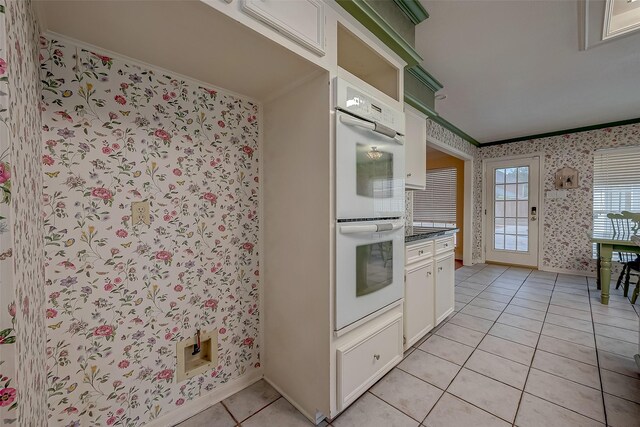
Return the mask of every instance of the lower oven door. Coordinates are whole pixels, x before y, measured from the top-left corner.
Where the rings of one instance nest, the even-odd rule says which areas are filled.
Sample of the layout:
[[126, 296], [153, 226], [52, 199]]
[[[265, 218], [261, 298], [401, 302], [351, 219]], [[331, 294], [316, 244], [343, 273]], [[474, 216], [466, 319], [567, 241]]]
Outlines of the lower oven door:
[[398, 300], [403, 297], [404, 241], [404, 219], [388, 221], [337, 222], [336, 237], [336, 315], [335, 329], [339, 330], [360, 319]]

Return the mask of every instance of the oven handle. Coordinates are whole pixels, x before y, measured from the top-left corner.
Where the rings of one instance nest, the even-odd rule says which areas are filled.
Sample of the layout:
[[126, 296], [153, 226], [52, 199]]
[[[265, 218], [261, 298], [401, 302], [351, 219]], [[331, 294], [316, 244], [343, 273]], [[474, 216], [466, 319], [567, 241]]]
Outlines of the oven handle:
[[403, 145], [404, 141], [400, 138], [402, 134], [399, 134], [394, 130], [377, 122], [371, 122], [364, 120], [358, 119], [344, 114], [340, 116], [340, 122], [346, 125], [359, 127], [370, 130], [388, 137], [398, 144]]
[[362, 233], [381, 232], [392, 231], [397, 230], [403, 227], [404, 223], [400, 221], [396, 222], [375, 223], [363, 225], [364, 224], [354, 225], [348, 224], [340, 225], [340, 232], [343, 234], [355, 234]]

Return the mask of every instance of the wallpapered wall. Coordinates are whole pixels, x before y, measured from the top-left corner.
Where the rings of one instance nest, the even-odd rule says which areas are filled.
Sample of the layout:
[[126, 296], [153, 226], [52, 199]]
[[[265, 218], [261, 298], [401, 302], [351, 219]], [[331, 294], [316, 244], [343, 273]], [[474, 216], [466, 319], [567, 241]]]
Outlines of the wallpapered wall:
[[[46, 259], [48, 397], [50, 425], [113, 425], [136, 426], [171, 411], [229, 381], [259, 369], [258, 308], [258, 107], [252, 102], [123, 61], [44, 37], [41, 41], [43, 97]], [[219, 364], [215, 370], [180, 383], [175, 383], [175, 343], [194, 334], [197, 328], [219, 330]], [[147, 200], [150, 204], [150, 224], [132, 222], [131, 203]]]
[[[545, 171], [543, 193], [554, 189], [554, 175], [557, 170], [566, 166], [576, 168], [579, 172], [579, 188], [567, 190], [567, 198], [544, 200], [543, 240], [542, 245], [542, 268], [586, 272], [591, 273], [595, 272], [595, 261], [591, 260], [592, 247], [587, 234], [592, 229], [593, 167], [593, 156], [594, 150], [605, 148], [635, 145], [640, 145], [640, 124], [630, 125], [500, 145], [484, 147], [479, 150], [479, 159], [485, 159], [518, 155], [525, 155], [538, 152], [542, 153]], [[481, 168], [474, 168], [474, 260], [481, 257], [482, 177]]]
[[0, 112], [2, 116], [0, 134], [0, 222], [0, 358], [0, 414], [3, 425], [16, 422], [21, 426], [46, 426], [44, 293], [43, 226], [41, 211], [42, 177], [40, 164], [41, 146], [41, 125], [39, 108], [40, 88], [39, 84], [37, 26], [30, 0], [7, 0], [0, 12], [0, 46]]

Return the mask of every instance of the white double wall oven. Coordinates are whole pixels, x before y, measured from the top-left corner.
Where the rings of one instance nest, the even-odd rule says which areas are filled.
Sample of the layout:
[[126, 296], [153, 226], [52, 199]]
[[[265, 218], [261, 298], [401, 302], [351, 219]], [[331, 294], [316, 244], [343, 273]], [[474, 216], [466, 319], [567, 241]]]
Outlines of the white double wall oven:
[[364, 91], [337, 77], [335, 84], [336, 128], [336, 296], [335, 330], [339, 330], [379, 310], [403, 297], [405, 192], [404, 113], [385, 104]]

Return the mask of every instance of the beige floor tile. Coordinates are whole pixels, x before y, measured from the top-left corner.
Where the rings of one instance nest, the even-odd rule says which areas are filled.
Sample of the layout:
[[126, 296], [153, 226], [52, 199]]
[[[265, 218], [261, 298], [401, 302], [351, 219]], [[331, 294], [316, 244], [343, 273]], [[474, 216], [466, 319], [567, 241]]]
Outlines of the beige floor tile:
[[520, 427], [595, 427], [604, 426], [604, 424], [583, 416], [577, 413], [539, 398], [528, 393], [524, 393], [517, 415], [515, 424]]
[[491, 285], [485, 289], [485, 292], [489, 292], [497, 294], [499, 294], [507, 296], [512, 297], [516, 294], [515, 290], [503, 288]]
[[549, 305], [548, 313], [558, 314], [561, 315], [578, 319], [583, 320], [591, 321], [591, 315], [590, 311], [578, 310], [559, 306], [553, 305]]
[[633, 344], [628, 342], [602, 336], [596, 334], [596, 340], [597, 348], [601, 350], [607, 351], [613, 353], [626, 357], [631, 357], [638, 352], [638, 344]]
[[465, 368], [463, 368], [446, 391], [464, 400], [477, 406], [482, 409], [512, 423], [515, 418], [516, 412], [522, 391]]
[[609, 394], [639, 403], [640, 403], [640, 379], [634, 378], [607, 370], [602, 369], [601, 372], [602, 383], [604, 392]]
[[585, 346], [595, 347], [594, 334], [560, 326], [554, 325], [546, 322], [542, 330], [542, 335], [549, 336]]
[[500, 311], [504, 310], [507, 306], [507, 304], [502, 302], [495, 301], [483, 298], [482, 299], [480, 295], [473, 300], [468, 304], [472, 305], [493, 310]]
[[543, 351], [537, 350], [533, 360], [532, 367], [558, 376], [596, 389], [600, 389], [600, 378], [597, 366], [595, 366], [573, 360], [568, 358]]
[[[620, 321], [619, 319], [624, 319], [631, 320], [633, 324], [637, 323], [638, 315], [632, 308], [628, 310], [617, 308], [609, 307], [606, 305], [596, 303], [591, 305], [591, 310], [594, 315], [593, 317], [595, 322], [617, 326], [621, 326], [615, 322], [625, 322], [622, 324], [628, 324], [628, 322]], [[619, 318], [616, 320], [610, 318]], [[608, 321], [605, 319], [611, 319]]]
[[577, 301], [562, 297], [557, 297], [558, 296], [554, 295], [549, 304], [553, 305], [580, 310], [589, 311], [590, 309], [590, 305], [588, 301]]
[[445, 393], [428, 416], [423, 424], [426, 427], [507, 427], [511, 425], [489, 413], [482, 410], [450, 394]]
[[507, 324], [508, 325], [536, 333], [540, 333], [543, 325], [541, 321], [534, 320], [519, 316], [508, 313], [503, 313], [497, 321], [499, 323]]
[[468, 303], [475, 298], [474, 297], [462, 294], [456, 293], [455, 296], [455, 302]]
[[518, 298], [513, 298], [509, 305], [513, 305], [540, 311], [546, 312], [548, 308], [548, 304], [530, 300]]
[[440, 336], [434, 335], [419, 347], [420, 350], [425, 351], [439, 357], [462, 366], [469, 355], [473, 352], [474, 348]]
[[514, 327], [501, 323], [496, 323], [489, 332], [489, 334], [495, 336], [524, 345], [535, 348], [539, 337], [539, 334], [522, 329]]
[[539, 370], [531, 368], [525, 387], [525, 392], [532, 394], [543, 399], [579, 413], [601, 422], [605, 422], [602, 400], [602, 393], [598, 390], [573, 382]]
[[638, 427], [640, 418], [640, 405], [605, 393], [604, 396], [605, 405], [607, 413], [607, 420], [610, 427]]
[[537, 293], [526, 291], [520, 290], [515, 296], [522, 299], [526, 299], [539, 302], [545, 303], [549, 303], [550, 299], [550, 297], [545, 295], [542, 295]]
[[213, 406], [201, 412], [179, 424], [175, 427], [232, 427], [236, 425], [236, 423], [221, 403], [218, 403]]
[[460, 343], [475, 347], [480, 343], [485, 334], [481, 332], [476, 331], [451, 323], [447, 323], [436, 332], [437, 335], [456, 341]]
[[527, 366], [493, 354], [477, 349], [465, 364], [465, 368], [469, 369], [502, 382], [516, 388], [523, 390], [529, 368]]
[[596, 366], [597, 364], [596, 350], [592, 347], [584, 346], [544, 335], [541, 335], [538, 345], [538, 350], [541, 350], [566, 357], [571, 359]]
[[606, 325], [596, 323], [592, 326], [594, 326], [596, 335], [600, 335], [636, 344], [640, 343], [640, 331], [636, 331], [614, 326]]
[[242, 423], [242, 427], [261, 427], [271, 425], [281, 427], [310, 427], [314, 425], [291, 405], [286, 399], [281, 398], [265, 408]]
[[640, 372], [634, 359], [629, 357], [625, 357], [612, 353], [600, 350], [598, 350], [599, 364], [601, 369], [612, 371], [625, 375], [640, 379]]
[[471, 329], [477, 331], [485, 333], [489, 331], [493, 324], [493, 322], [488, 320], [482, 319], [462, 313], [458, 313], [451, 318], [448, 322]]
[[417, 350], [399, 364], [398, 368], [444, 390], [447, 388], [461, 367], [453, 363], [420, 350]]
[[495, 321], [499, 317], [501, 312], [499, 311], [484, 308], [476, 306], [468, 305], [460, 312], [465, 314], [470, 315], [491, 321]]
[[241, 422], [280, 397], [279, 393], [263, 380], [261, 380], [224, 400], [223, 402], [227, 408], [239, 422]]
[[462, 285], [459, 285], [455, 286], [455, 293], [463, 294], [466, 295], [474, 297], [478, 295], [481, 291], [467, 287], [461, 284]]
[[584, 332], [593, 333], [593, 325], [591, 321], [583, 320], [561, 315], [556, 314], [552, 313], [548, 313], [544, 322], [556, 325], [574, 329], [579, 330]]
[[522, 285], [523, 284], [518, 281], [507, 281], [498, 279], [491, 284], [491, 286], [496, 287], [498, 287], [506, 289], [518, 290]]
[[511, 304], [505, 309], [505, 313], [507, 313], [534, 320], [539, 321], [544, 321], [545, 317], [545, 312], [540, 310], [532, 309]]
[[394, 369], [389, 373], [373, 387], [371, 388], [370, 392], [419, 422], [423, 421], [424, 419], [443, 393], [443, 391], [399, 369]]
[[529, 366], [531, 362], [534, 352], [533, 348], [497, 337], [491, 335], [487, 335], [480, 344], [478, 348], [482, 350], [508, 359]]
[[[330, 424], [335, 427], [360, 427], [364, 426], [371, 427], [417, 427], [419, 423], [403, 413], [370, 393], [367, 392], [333, 421]], [[271, 426], [277, 426], [277, 424], [264, 424]]]
[[512, 299], [512, 295], [506, 295], [498, 293], [487, 291], [485, 291], [480, 294], [477, 296], [486, 299], [500, 302], [507, 303]]

